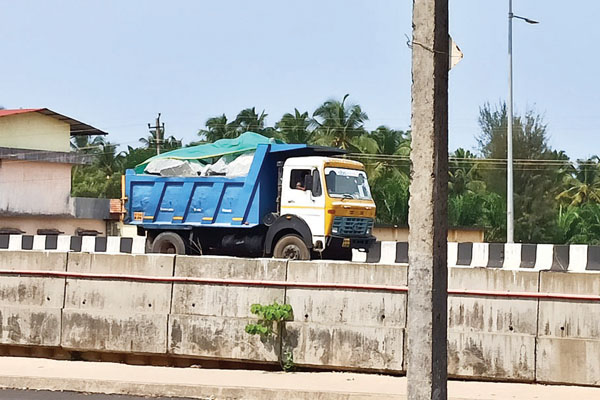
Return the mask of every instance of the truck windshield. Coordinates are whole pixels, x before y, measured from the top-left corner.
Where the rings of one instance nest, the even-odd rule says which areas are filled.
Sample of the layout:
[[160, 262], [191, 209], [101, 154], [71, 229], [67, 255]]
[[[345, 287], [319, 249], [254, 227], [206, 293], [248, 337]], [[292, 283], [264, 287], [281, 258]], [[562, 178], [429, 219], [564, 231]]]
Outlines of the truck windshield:
[[325, 169], [325, 177], [328, 194], [332, 197], [347, 198], [363, 200], [372, 200], [371, 193], [368, 183], [367, 177], [364, 171], [351, 169], [330, 167]]

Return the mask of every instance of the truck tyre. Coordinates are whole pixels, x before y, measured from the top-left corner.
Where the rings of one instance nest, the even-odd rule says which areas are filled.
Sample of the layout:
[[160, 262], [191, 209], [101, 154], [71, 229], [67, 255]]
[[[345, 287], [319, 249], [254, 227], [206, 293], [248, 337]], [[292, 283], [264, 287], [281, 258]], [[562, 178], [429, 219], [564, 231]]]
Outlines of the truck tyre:
[[186, 248], [185, 243], [181, 236], [173, 232], [163, 232], [158, 235], [154, 240], [152, 244], [152, 253], [169, 254], [174, 254], [183, 255], [187, 252], [185, 250]]
[[274, 248], [273, 253], [274, 258], [279, 258], [299, 260], [310, 260], [310, 252], [308, 248], [300, 236], [291, 234], [293, 235], [286, 235], [280, 238], [277, 242]]

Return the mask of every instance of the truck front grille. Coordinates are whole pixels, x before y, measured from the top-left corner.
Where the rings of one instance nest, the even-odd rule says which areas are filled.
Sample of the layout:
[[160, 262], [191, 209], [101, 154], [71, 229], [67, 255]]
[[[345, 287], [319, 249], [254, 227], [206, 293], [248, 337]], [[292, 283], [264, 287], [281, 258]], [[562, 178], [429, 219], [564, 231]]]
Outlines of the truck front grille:
[[369, 218], [341, 217], [334, 217], [332, 229], [332, 234], [338, 236], [365, 236], [368, 234], [370, 234], [373, 226], [373, 219]]

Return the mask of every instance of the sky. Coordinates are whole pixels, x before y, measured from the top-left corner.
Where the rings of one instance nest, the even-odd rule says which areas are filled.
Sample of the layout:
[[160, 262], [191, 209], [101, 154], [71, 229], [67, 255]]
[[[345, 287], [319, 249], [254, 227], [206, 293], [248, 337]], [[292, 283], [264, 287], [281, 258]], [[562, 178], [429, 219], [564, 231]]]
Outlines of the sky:
[[[9, 108], [46, 107], [109, 132], [108, 140], [124, 145], [139, 146], [138, 138], [148, 136], [147, 124], [160, 112], [168, 134], [187, 141], [198, 140], [197, 133], [208, 118], [224, 113], [232, 120], [241, 109], [253, 106], [268, 113], [267, 123], [272, 126], [285, 112], [312, 111], [325, 100], [350, 94], [349, 100], [360, 105], [369, 116], [368, 129], [383, 125], [406, 131], [410, 126], [411, 53], [406, 42], [411, 33], [412, 1], [408, 0], [255, 0], [188, 1], [122, 0], [0, 0], [0, 105]], [[564, 150], [573, 160], [600, 153], [600, 91], [597, 17], [600, 13], [599, 1], [513, 0], [514, 13], [540, 21], [536, 26], [515, 19], [513, 32], [514, 100], [516, 114], [530, 109], [544, 116], [553, 149]], [[507, 98], [507, 22], [508, 0], [450, 0], [450, 33], [465, 57], [449, 74], [449, 149], [476, 149], [479, 109], [486, 101], [495, 105]]]

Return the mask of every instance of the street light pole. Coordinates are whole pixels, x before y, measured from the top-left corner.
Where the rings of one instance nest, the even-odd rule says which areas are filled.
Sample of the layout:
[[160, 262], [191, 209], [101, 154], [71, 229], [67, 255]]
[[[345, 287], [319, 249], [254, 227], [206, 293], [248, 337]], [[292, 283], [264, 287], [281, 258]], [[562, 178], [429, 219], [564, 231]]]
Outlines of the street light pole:
[[509, 64], [508, 81], [509, 88], [508, 97], [507, 146], [507, 243], [514, 243], [514, 229], [513, 176], [513, 94], [512, 71], [512, 21], [513, 17], [512, 6], [512, 0], [509, 0], [508, 27], [508, 60]]
[[538, 21], [519, 16], [513, 14], [512, 9], [512, 0], [509, 0], [508, 25], [508, 84], [509, 88], [508, 95], [508, 103], [507, 140], [507, 243], [514, 243], [514, 212], [513, 159], [513, 83], [512, 74], [513, 70], [512, 53], [512, 22], [513, 18], [518, 18], [530, 24], [537, 24]]

